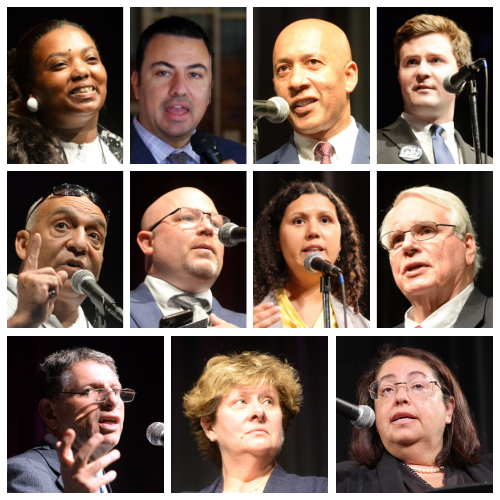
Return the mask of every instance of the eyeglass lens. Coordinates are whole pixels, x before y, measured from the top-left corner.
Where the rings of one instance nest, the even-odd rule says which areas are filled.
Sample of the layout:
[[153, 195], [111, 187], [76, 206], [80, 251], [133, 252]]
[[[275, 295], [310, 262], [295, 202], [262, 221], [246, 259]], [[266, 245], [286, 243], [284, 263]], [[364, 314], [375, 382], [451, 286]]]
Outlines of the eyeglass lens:
[[[424, 222], [414, 225], [410, 230], [412, 236], [418, 241], [424, 241], [433, 238], [437, 233], [437, 227], [435, 223], [431, 222]], [[401, 231], [393, 231], [384, 235], [382, 242], [383, 245], [390, 250], [398, 248], [403, 244], [405, 236], [405, 232]]]
[[[202, 219], [204, 215], [202, 211], [198, 209], [186, 208], [182, 208], [173, 215], [175, 222], [175, 218], [177, 215], [177, 221], [180, 221], [191, 224], [198, 224]], [[208, 214], [214, 227], [220, 229], [224, 223], [226, 218], [224, 216], [217, 214]]]
[[97, 390], [92, 390], [88, 393], [88, 397], [91, 401], [96, 402], [103, 402], [107, 400], [111, 392], [115, 392], [116, 396], [120, 398], [124, 402], [132, 402], [135, 396], [135, 392], [131, 391], [121, 390], [108, 391], [105, 389], [95, 389]]
[[[403, 385], [407, 385], [407, 390], [412, 394], [419, 396], [424, 396], [432, 394], [433, 390], [435, 384], [429, 379], [422, 375], [416, 374], [409, 377], [409, 378]], [[401, 383], [396, 384], [387, 379], [379, 382], [377, 381], [372, 384], [371, 389], [376, 395], [378, 399], [390, 398], [395, 396]]]

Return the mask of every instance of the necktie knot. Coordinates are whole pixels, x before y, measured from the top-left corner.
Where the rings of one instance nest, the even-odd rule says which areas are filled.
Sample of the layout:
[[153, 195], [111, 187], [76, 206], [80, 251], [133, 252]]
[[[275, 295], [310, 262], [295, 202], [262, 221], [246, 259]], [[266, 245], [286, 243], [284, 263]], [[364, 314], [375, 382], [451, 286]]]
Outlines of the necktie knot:
[[184, 152], [181, 152], [177, 153], [173, 153], [168, 156], [168, 162], [171, 164], [186, 164], [188, 155]]
[[444, 130], [442, 126], [434, 124], [430, 128], [432, 135], [432, 141], [435, 164], [454, 164], [455, 162], [451, 153], [444, 140], [442, 134]]
[[431, 127], [431, 129], [430, 129], [433, 135], [433, 137], [437, 134], [441, 136], [444, 130], [444, 129], [442, 126], [433, 124]]
[[330, 143], [326, 142], [321, 142], [316, 145], [314, 152], [316, 156], [317, 154], [321, 159], [320, 164], [331, 164], [331, 157], [334, 152], [334, 147]]
[[206, 311], [209, 307], [209, 301], [205, 299], [196, 297], [189, 294], [179, 294], [170, 298], [168, 302], [168, 306], [180, 307], [185, 310], [189, 310], [193, 311], [193, 322], [187, 327], [207, 327], [209, 322], [209, 318]]

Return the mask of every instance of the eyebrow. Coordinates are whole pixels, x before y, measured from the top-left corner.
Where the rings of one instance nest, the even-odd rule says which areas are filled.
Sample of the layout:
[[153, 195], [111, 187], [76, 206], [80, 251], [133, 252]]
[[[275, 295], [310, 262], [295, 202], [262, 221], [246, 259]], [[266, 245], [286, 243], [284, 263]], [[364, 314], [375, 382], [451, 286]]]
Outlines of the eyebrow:
[[[50, 213], [50, 218], [54, 217], [54, 216], [62, 214], [63, 215], [67, 215], [71, 217], [78, 217], [79, 213], [73, 210], [66, 207], [60, 207], [60, 208], [51, 214]], [[101, 217], [95, 216], [90, 216], [91, 221], [95, 224], [102, 228], [104, 232], [106, 232], [106, 228], [105, 221]]]
[[[49, 55], [45, 61], [45, 64], [52, 58], [57, 56], [66, 57], [70, 56], [70, 52], [68, 51], [66, 52], [56, 52]], [[83, 55], [84, 54], [90, 50], [94, 49], [97, 50], [96, 47], [91, 45], [81, 49], [80, 53]]]
[[[165, 66], [170, 69], [175, 69], [177, 68], [173, 65], [167, 62], [163, 61], [159, 61], [154, 63], [150, 67], [153, 68], [156, 66]], [[202, 69], [207, 72], [208, 72], [208, 70], [206, 66], [200, 63], [196, 63], [186, 67], [186, 69], [190, 70], [197, 69]]]
[[[327, 214], [331, 215], [335, 215], [333, 211], [324, 210], [324, 211], [319, 212], [318, 216], [319, 215]], [[307, 216], [307, 214], [305, 214], [305, 212], [298, 211], [291, 214], [290, 217], [291, 217], [295, 215], [300, 215]]]
[[[84, 387], [89, 386], [97, 388], [101, 388], [105, 385], [104, 381], [95, 381], [93, 382], [85, 383], [83, 384], [79, 384], [79, 387]], [[121, 390], [122, 386], [120, 382], [118, 382], [114, 384], [110, 384], [110, 387], [120, 388]]]
[[[406, 376], [409, 377], [415, 374], [419, 374], [425, 376], [425, 377], [429, 377], [428, 375], [420, 371], [412, 371]], [[379, 382], [387, 378], [396, 378], [396, 375], [394, 374], [390, 374], [383, 376], [379, 381]]]

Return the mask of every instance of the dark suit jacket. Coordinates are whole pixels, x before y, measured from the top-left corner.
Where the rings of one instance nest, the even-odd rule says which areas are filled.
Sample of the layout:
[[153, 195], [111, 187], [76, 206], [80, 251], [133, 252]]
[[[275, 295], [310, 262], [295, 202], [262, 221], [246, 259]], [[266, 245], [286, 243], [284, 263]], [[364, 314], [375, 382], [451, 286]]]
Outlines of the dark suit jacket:
[[[130, 127], [130, 140], [131, 144], [130, 157], [131, 164], [157, 164], [155, 159], [147, 147], [138, 134], [132, 120]], [[217, 148], [224, 160], [232, 159], [239, 164], [246, 164], [246, 147], [236, 142], [214, 136]], [[200, 159], [201, 164], [206, 164], [202, 157]]]
[[[158, 328], [161, 319], [163, 315], [149, 289], [145, 283], [141, 283], [130, 295], [130, 306], [131, 320], [130, 324], [131, 328]], [[239, 313], [228, 310], [222, 307], [218, 301], [213, 296], [212, 305], [212, 309], [210, 312], [222, 319], [241, 328], [246, 328], [246, 314]]]
[[[385, 451], [383, 457], [374, 469], [369, 469], [365, 466], [360, 467], [357, 462], [349, 461], [336, 464], [337, 472], [337, 493], [406, 493], [403, 481], [396, 459]], [[478, 483], [493, 482], [493, 464], [492, 455], [486, 455], [481, 457], [481, 464], [478, 466], [468, 466], [464, 468], [470, 476]]]
[[[279, 464], [270, 476], [264, 489], [263, 493], [328, 493], [328, 479], [323, 477], [302, 477], [292, 474], [287, 474]], [[212, 485], [200, 491], [199, 493], [222, 493], [223, 489], [223, 478], [221, 474]]]
[[[299, 164], [298, 152], [294, 140], [294, 136], [292, 135], [288, 142], [280, 148], [269, 155], [257, 161], [258, 164]], [[358, 133], [351, 164], [370, 164], [370, 134], [363, 128], [361, 124], [357, 123]]]
[[[63, 493], [64, 488], [63, 483], [61, 478], [60, 467], [57, 451], [49, 446], [43, 439], [36, 447], [20, 455], [7, 459], [7, 492], [28, 493]], [[111, 492], [111, 487], [107, 485], [108, 491]]]
[[[402, 147], [410, 145], [421, 147], [419, 142], [408, 123], [400, 116], [393, 124], [377, 131], [377, 164], [431, 164], [424, 151], [419, 160], [410, 162], [404, 160], [399, 157], [399, 153]], [[462, 156], [464, 164], [475, 164], [475, 159], [474, 148], [465, 142], [459, 133], [455, 129], [455, 134]], [[493, 163], [492, 158], [488, 155], [488, 163]], [[483, 163], [485, 162], [483, 153]]]
[[[457, 319], [457, 321], [452, 328], [493, 328], [493, 298], [488, 298], [480, 292], [478, 288], [475, 287], [465, 304]], [[393, 328], [404, 328], [404, 323], [402, 323]]]

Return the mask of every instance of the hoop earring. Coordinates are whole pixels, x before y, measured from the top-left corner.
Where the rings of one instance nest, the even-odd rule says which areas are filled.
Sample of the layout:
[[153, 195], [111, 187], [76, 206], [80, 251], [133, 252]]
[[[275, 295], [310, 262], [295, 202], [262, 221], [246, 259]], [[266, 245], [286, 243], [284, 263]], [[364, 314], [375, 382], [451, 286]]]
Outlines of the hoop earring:
[[30, 94], [30, 96], [27, 102], [27, 108], [30, 112], [35, 113], [37, 112], [39, 108], [39, 104], [37, 100]]

